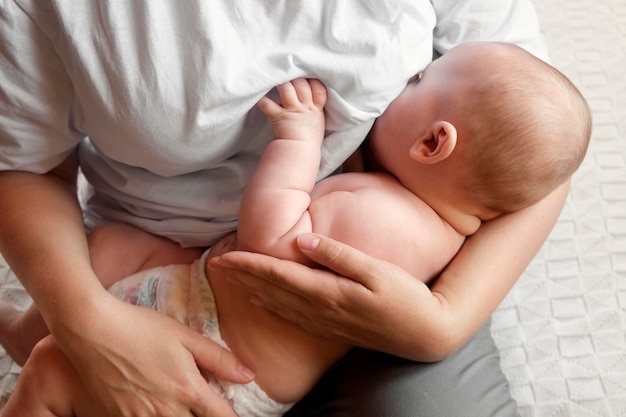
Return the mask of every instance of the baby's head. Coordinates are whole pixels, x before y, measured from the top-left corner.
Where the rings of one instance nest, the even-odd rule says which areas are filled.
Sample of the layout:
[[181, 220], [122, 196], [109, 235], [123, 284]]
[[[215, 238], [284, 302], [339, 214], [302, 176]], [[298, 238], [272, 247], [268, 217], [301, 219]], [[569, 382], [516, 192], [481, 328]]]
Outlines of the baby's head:
[[[500, 212], [512, 212], [537, 202], [568, 179], [580, 165], [586, 152], [591, 134], [591, 116], [587, 103], [575, 86], [559, 71], [515, 45], [487, 43], [472, 43], [451, 58], [458, 60], [457, 76], [464, 80], [459, 89], [465, 93], [451, 101], [451, 123], [456, 127], [458, 136], [458, 156], [465, 162], [460, 165], [459, 185], [475, 193], [487, 207]], [[471, 54], [477, 56], [472, 63]]]
[[[517, 46], [491, 42], [473, 42], [458, 46], [432, 63], [414, 80], [377, 121], [369, 138], [380, 163], [420, 197], [441, 204], [442, 197], [436, 194], [447, 193], [449, 197], [447, 204], [456, 204], [484, 220], [488, 215], [515, 211], [539, 201], [568, 179], [580, 164], [586, 152], [591, 132], [591, 116], [586, 102], [574, 85], [560, 72]], [[450, 201], [452, 193], [458, 196]]]

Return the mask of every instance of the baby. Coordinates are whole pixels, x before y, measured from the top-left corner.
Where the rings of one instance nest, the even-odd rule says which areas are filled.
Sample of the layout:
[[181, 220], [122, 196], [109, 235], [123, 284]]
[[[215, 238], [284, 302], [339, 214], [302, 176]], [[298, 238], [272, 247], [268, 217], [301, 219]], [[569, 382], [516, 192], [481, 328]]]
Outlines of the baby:
[[[560, 72], [514, 45], [478, 42], [460, 45], [432, 63], [409, 83], [400, 95], [376, 121], [368, 137], [369, 151], [364, 154], [365, 167], [374, 171], [339, 174], [315, 184], [325, 127], [324, 110], [327, 89], [317, 80], [298, 79], [277, 87], [281, 103], [265, 98], [258, 104], [272, 123], [276, 139], [269, 144], [242, 198], [236, 249], [254, 251], [311, 264], [296, 248], [295, 239], [305, 231], [329, 236], [401, 267], [423, 283], [424, 296], [415, 308], [431, 308], [437, 301], [427, 285], [457, 253], [466, 237], [476, 232], [482, 222], [536, 203], [570, 178], [584, 157], [590, 136], [591, 122], [588, 106], [578, 91]], [[205, 277], [204, 261], [224, 250], [225, 244], [217, 245], [189, 266], [187, 259], [197, 255], [180, 249], [176, 244], [123, 225], [111, 225], [95, 232], [104, 235], [110, 253], [132, 249], [144, 260], [170, 249], [179, 252], [180, 264], [144, 270], [150, 263], [137, 262], [135, 275], [115, 283], [109, 290], [129, 302], [154, 308], [188, 324], [229, 349], [256, 374], [255, 382], [239, 386], [207, 374], [212, 389], [229, 401], [238, 416], [280, 416], [307, 393], [328, 368], [351, 347], [310, 334], [287, 321], [250, 303], [251, 293], [223, 277], [218, 267]], [[60, 356], [45, 369], [38, 370], [36, 384], [33, 372], [23, 375], [2, 416], [32, 415], [87, 416], [90, 403], [68, 361]], [[462, 283], [438, 281], [439, 291], [462, 291]], [[433, 314], [433, 328], [445, 327], [437, 321], [444, 315]], [[450, 304], [447, 315], [463, 315]], [[117, 280], [115, 274], [101, 278], [106, 283]], [[441, 359], [435, 355], [425, 360]]]

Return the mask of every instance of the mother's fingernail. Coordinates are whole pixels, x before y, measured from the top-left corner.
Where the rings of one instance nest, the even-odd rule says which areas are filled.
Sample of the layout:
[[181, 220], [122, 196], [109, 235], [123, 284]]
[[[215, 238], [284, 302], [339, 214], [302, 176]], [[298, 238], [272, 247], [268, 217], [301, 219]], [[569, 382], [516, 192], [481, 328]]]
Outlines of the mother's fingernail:
[[251, 381], [255, 378], [255, 375], [253, 371], [241, 364], [240, 363], [238, 370], [240, 373], [246, 380]]
[[313, 234], [309, 233], [305, 233], [298, 236], [297, 241], [300, 248], [306, 250], [313, 250], [317, 248], [320, 242], [319, 237]]
[[228, 268], [231, 265], [220, 256], [217, 257], [213, 258], [208, 262], [209, 267], [212, 269], [216, 269], [216, 270]]

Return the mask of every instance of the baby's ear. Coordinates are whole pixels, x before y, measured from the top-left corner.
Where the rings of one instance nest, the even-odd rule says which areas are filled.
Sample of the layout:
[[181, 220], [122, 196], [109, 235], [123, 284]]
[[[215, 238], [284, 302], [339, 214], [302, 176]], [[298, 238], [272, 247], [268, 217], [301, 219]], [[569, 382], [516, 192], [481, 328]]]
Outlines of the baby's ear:
[[444, 121], [438, 121], [433, 124], [432, 129], [423, 136], [415, 141], [410, 150], [410, 155], [412, 159], [418, 162], [428, 164], [433, 164], [441, 161], [447, 158], [453, 151], [457, 142], [457, 130], [450, 122]]

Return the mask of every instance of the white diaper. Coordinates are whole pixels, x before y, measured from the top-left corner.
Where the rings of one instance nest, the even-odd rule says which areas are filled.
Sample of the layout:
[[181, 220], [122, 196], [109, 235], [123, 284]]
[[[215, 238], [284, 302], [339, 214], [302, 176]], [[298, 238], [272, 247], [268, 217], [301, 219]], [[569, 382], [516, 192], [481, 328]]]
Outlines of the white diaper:
[[[116, 283], [108, 289], [115, 296], [130, 303], [151, 308], [168, 315], [189, 326], [227, 349], [227, 345], [220, 333], [215, 300], [207, 278], [204, 273], [204, 266], [208, 250], [191, 265], [173, 265], [142, 271]], [[246, 384], [234, 384], [216, 377], [208, 371], [205, 376], [211, 388], [221, 397], [227, 399], [239, 417], [280, 417], [294, 404], [282, 404], [273, 400], [254, 382]]]

